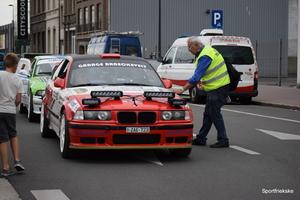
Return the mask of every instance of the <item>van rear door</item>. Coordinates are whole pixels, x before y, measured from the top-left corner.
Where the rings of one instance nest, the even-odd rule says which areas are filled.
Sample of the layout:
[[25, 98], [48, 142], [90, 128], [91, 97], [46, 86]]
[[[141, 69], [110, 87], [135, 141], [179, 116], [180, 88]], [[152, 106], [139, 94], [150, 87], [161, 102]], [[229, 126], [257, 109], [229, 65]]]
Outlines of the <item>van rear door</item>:
[[237, 97], [242, 103], [246, 104], [250, 103], [253, 97], [257, 96], [258, 92], [257, 91], [257, 86], [258, 70], [254, 50], [250, 41], [248, 38], [240, 37], [230, 37], [224, 36], [226, 37], [212, 37], [210, 43], [211, 46], [219, 51], [222, 55], [222, 56], [227, 58], [232, 64], [240, 73], [240, 81], [236, 90], [230, 94], [233, 97]]

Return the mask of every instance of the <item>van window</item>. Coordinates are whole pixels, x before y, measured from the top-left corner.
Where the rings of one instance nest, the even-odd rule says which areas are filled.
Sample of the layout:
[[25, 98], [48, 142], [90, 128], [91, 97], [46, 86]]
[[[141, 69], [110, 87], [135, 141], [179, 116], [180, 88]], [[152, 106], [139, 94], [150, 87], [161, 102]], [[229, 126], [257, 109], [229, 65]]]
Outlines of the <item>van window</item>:
[[125, 48], [126, 55], [135, 56], [139, 55], [138, 54], [138, 47], [137, 46], [133, 46], [127, 45]]
[[93, 38], [92, 38], [90, 42], [91, 43], [95, 43], [97, 39], [97, 37]]
[[185, 63], [193, 63], [194, 61], [195, 56], [189, 52], [187, 46], [179, 46], [177, 50], [175, 58], [174, 63], [180, 64]]
[[104, 52], [104, 43], [98, 43], [100, 44], [96, 44], [94, 48], [93, 54], [100, 54]]
[[176, 47], [174, 47], [170, 49], [167, 53], [163, 62], [165, 64], [171, 64], [174, 56], [175, 55]]
[[254, 64], [254, 60], [252, 52], [252, 50], [250, 47], [238, 46], [213, 46], [213, 48], [217, 49], [222, 55], [224, 57], [228, 58], [231, 63], [234, 64], [241, 65], [245, 65]]
[[87, 49], [87, 54], [94, 54], [94, 52], [95, 46], [93, 45], [94, 46], [89, 46]]

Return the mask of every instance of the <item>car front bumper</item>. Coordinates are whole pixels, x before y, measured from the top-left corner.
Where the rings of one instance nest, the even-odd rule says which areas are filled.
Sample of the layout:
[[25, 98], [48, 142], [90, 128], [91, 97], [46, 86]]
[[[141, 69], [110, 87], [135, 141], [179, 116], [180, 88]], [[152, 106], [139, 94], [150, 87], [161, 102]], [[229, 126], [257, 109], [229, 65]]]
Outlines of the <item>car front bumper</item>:
[[127, 126], [98, 125], [88, 125], [86, 124], [68, 123], [70, 138], [70, 148], [77, 149], [159, 149], [192, 148], [193, 132], [193, 124], [189, 123], [178, 125], [166, 125], [146, 126], [150, 128], [150, 132], [146, 133], [130, 133], [126, 132], [126, 127], [138, 127], [133, 125]]
[[32, 101], [33, 108], [33, 113], [37, 114], [41, 114], [42, 98], [41, 96], [33, 96], [33, 100], [32, 98], [33, 102]]

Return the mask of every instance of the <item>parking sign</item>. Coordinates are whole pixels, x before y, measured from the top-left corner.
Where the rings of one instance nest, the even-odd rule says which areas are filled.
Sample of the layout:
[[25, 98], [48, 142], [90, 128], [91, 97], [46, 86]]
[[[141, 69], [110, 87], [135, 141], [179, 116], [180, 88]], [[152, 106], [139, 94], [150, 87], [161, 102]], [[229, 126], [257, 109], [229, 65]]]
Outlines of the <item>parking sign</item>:
[[223, 29], [223, 11], [221, 10], [212, 10], [212, 28], [221, 29]]

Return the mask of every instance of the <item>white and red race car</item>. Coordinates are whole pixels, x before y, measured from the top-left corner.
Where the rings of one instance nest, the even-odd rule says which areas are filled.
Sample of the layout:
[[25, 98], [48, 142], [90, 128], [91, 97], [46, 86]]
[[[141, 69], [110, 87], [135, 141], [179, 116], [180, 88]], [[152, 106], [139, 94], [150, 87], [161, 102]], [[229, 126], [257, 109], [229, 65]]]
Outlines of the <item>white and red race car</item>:
[[41, 110], [40, 127], [42, 137], [51, 137], [57, 135], [60, 139], [60, 150], [63, 158], [73, 157], [76, 153], [76, 149], [168, 149], [172, 156], [188, 156], [192, 151], [193, 128], [193, 113], [186, 101], [169, 89], [173, 84], [168, 80], [162, 80], [155, 70], [145, 59], [131, 56], [121, 56], [117, 54], [101, 54], [99, 55], [74, 55], [68, 56], [57, 66], [47, 84]]

